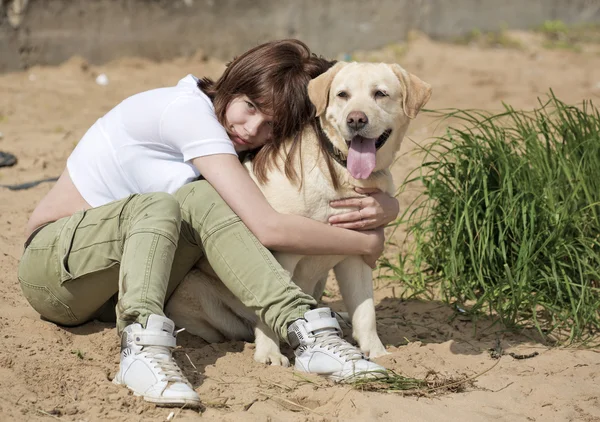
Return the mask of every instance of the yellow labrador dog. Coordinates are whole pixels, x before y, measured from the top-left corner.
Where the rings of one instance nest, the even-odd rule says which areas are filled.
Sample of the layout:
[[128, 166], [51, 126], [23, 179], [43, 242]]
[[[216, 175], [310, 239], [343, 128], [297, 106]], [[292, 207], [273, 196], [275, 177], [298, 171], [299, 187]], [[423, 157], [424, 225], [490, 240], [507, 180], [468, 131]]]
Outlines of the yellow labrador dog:
[[[396, 64], [352, 63], [340, 62], [308, 84], [309, 96], [316, 108], [316, 115], [326, 142], [326, 148], [320, 147], [319, 136], [310, 126], [302, 134], [302, 147], [294, 162], [295, 170], [302, 180], [301, 184], [290, 181], [283, 170], [284, 157], [280, 157], [268, 174], [268, 182], [261, 185], [253, 174], [251, 161], [246, 163], [247, 168], [273, 207], [279, 212], [298, 214], [324, 222], [333, 214], [350, 211], [330, 208], [329, 201], [357, 196], [354, 187], [377, 188], [390, 194], [394, 193], [393, 181], [389, 170], [410, 122], [432, 95], [430, 86]], [[202, 260], [180, 285], [167, 304], [166, 313], [179, 326], [209, 342], [236, 340], [256, 340], [255, 361], [288, 366], [290, 361], [280, 353], [278, 337], [255, 317], [253, 312], [243, 306], [215, 276], [206, 260]], [[305, 256], [286, 253], [274, 253], [277, 259], [303, 290], [318, 299], [322, 296], [329, 271], [333, 269], [352, 324], [353, 336], [363, 353], [373, 358], [387, 353], [377, 334], [372, 282], [372, 269], [358, 256]], [[326, 153], [331, 157], [332, 173], [324, 157]]]

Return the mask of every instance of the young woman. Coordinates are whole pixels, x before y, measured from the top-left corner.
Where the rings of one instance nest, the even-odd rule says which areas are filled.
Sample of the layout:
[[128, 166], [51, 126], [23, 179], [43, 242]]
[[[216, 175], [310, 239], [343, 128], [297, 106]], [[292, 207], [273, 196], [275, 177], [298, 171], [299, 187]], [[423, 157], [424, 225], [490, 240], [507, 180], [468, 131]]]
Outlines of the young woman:
[[[314, 112], [305, 90], [309, 80], [327, 70], [333, 63], [312, 55], [304, 44], [293, 39], [262, 44], [232, 61], [217, 82], [188, 75], [175, 86], [148, 91], [129, 97], [101, 118], [86, 133], [69, 158], [63, 174], [33, 212], [27, 226], [28, 239], [19, 266], [19, 279], [26, 299], [46, 319], [62, 325], [77, 325], [98, 317], [118, 292], [115, 310], [121, 342], [121, 364], [113, 382], [125, 385], [146, 400], [162, 405], [199, 405], [200, 399], [170, 354], [176, 344], [174, 324], [162, 312], [166, 300], [196, 261], [205, 255], [223, 282], [272, 329], [296, 348], [296, 362], [305, 362], [319, 355], [322, 361], [315, 372], [341, 378], [359, 371], [382, 370], [339, 336], [340, 329], [328, 308], [316, 309], [316, 300], [300, 291], [266, 248], [306, 254], [361, 254], [372, 267], [384, 248], [382, 230], [352, 231], [297, 216], [277, 213], [269, 204], [241, 164], [236, 153], [262, 147], [260, 154], [276, 154], [283, 138], [298, 137], [303, 126], [310, 123]], [[393, 198], [375, 192], [362, 206], [361, 212], [338, 216], [337, 224], [347, 227], [365, 227], [362, 215], [371, 217], [365, 229], [380, 227], [397, 217], [398, 202]], [[201, 174], [206, 181], [195, 181]], [[359, 200], [347, 200], [358, 206]]]

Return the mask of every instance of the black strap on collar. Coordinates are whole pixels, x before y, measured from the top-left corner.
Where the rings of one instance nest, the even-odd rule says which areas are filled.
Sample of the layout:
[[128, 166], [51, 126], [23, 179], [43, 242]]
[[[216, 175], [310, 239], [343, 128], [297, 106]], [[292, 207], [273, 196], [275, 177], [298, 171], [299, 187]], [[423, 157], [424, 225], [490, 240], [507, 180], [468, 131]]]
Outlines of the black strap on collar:
[[[326, 139], [325, 144], [325, 148], [328, 153], [336, 162], [344, 167], [347, 167], [347, 156], [337, 148], [333, 144], [333, 143], [328, 140], [330, 139]], [[327, 136], [323, 131], [320, 122], [320, 118], [317, 118], [317, 127], [320, 132], [320, 136], [327, 138]]]

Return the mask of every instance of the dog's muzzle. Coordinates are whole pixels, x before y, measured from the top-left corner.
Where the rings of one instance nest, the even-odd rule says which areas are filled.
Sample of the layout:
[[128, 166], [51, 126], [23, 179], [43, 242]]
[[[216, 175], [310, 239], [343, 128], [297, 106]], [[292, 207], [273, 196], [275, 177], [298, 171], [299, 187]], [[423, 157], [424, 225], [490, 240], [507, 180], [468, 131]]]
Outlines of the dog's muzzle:
[[[382, 133], [377, 139], [375, 143], [375, 146], [376, 150], [380, 149], [386, 142], [389, 138], [392, 132], [392, 129], [388, 129]], [[346, 145], [347, 143], [348, 148], [350, 148], [351, 142], [351, 140], [346, 140]], [[356, 135], [359, 136], [361, 135]]]

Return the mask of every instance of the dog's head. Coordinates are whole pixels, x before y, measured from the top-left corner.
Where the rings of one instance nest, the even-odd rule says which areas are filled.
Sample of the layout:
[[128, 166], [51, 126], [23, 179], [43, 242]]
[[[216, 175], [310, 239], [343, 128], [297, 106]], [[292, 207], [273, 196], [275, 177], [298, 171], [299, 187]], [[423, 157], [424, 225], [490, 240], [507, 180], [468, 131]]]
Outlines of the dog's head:
[[355, 179], [367, 179], [373, 172], [389, 167], [392, 163], [395, 153], [399, 150], [401, 142], [411, 119], [415, 118], [420, 109], [424, 106], [431, 96], [431, 87], [396, 64], [356, 63], [339, 62], [334, 66], [308, 84], [309, 96], [316, 108], [316, 114], [326, 135], [335, 148], [347, 156], [347, 169]]

